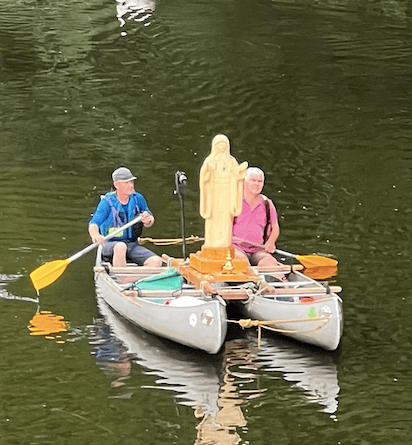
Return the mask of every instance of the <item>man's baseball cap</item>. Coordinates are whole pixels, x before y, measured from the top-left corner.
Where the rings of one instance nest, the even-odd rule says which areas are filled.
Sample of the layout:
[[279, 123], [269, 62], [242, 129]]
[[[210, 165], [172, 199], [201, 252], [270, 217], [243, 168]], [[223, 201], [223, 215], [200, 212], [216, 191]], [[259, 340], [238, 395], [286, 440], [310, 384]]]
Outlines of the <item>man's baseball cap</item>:
[[112, 172], [112, 178], [113, 182], [120, 181], [126, 182], [132, 180], [137, 179], [131, 172], [128, 168], [124, 167], [121, 167]]

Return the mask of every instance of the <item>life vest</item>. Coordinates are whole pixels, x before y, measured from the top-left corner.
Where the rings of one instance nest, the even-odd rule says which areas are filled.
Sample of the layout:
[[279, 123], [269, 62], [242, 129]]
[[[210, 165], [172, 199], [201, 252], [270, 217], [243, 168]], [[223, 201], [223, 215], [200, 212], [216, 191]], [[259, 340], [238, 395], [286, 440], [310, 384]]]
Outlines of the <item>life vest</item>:
[[[141, 201], [139, 204], [139, 194], [135, 192], [129, 197], [129, 201], [126, 205], [122, 205], [117, 198], [115, 192], [110, 192], [101, 197], [109, 203], [111, 210], [111, 214], [100, 227], [100, 233], [104, 236], [108, 235], [113, 230], [124, 225], [135, 218], [140, 213], [144, 210], [140, 209]], [[140, 222], [133, 226], [124, 230], [116, 236], [111, 239], [113, 240], [137, 240], [137, 238], [141, 236], [143, 228], [143, 224]]]

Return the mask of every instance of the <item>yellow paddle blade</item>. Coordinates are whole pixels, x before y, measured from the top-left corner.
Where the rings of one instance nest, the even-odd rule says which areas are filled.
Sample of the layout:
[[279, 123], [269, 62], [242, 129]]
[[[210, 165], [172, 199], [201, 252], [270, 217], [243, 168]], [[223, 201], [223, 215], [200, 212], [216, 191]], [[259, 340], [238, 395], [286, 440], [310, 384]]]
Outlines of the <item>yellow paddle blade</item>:
[[338, 263], [339, 262], [334, 259], [322, 256], [312, 255], [297, 255], [296, 257], [299, 262], [304, 266], [307, 268], [324, 267], [328, 266], [329, 267], [336, 267]]
[[337, 266], [318, 266], [320, 267], [316, 267], [306, 268], [303, 273], [307, 276], [313, 279], [318, 280], [322, 280], [330, 278], [337, 275]]
[[33, 271], [30, 275], [33, 285], [37, 292], [41, 289], [46, 287], [56, 281], [63, 273], [70, 262], [67, 258], [63, 260], [55, 260], [44, 264], [38, 268]]

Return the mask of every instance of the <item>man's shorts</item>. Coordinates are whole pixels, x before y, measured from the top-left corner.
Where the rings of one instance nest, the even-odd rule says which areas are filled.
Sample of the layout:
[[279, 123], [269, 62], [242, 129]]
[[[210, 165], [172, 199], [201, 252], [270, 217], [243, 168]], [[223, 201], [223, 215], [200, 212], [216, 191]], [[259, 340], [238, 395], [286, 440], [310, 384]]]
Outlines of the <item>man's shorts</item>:
[[236, 256], [240, 257], [247, 258], [252, 266], [256, 266], [263, 259], [269, 256], [269, 257], [273, 258], [271, 254], [270, 253], [263, 250], [253, 253], [247, 253], [237, 248], [235, 248], [235, 252]]
[[156, 254], [150, 250], [142, 246], [137, 242], [111, 241], [106, 241], [103, 246], [102, 253], [102, 257], [103, 261], [112, 262], [113, 256], [113, 250], [115, 245], [119, 242], [124, 242], [127, 246], [126, 261], [142, 266], [147, 259], [153, 256], [156, 256]]

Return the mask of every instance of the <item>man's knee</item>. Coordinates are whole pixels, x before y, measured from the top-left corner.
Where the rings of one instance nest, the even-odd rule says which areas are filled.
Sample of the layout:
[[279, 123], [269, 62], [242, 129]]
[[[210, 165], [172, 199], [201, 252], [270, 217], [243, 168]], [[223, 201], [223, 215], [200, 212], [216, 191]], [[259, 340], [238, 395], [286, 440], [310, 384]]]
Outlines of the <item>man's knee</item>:
[[248, 255], [247, 257], [246, 253], [241, 250], [237, 248], [234, 248], [235, 257], [241, 258], [245, 258], [248, 259]]
[[263, 258], [258, 262], [258, 266], [275, 266], [279, 264], [275, 258], [271, 255], [269, 254]]
[[143, 264], [144, 266], [155, 267], [161, 267], [163, 263], [163, 261], [160, 256], [154, 255], [145, 260]]
[[117, 242], [119, 243], [116, 243], [113, 249], [114, 254], [126, 254], [127, 249], [127, 245], [126, 244], [122, 242]]

